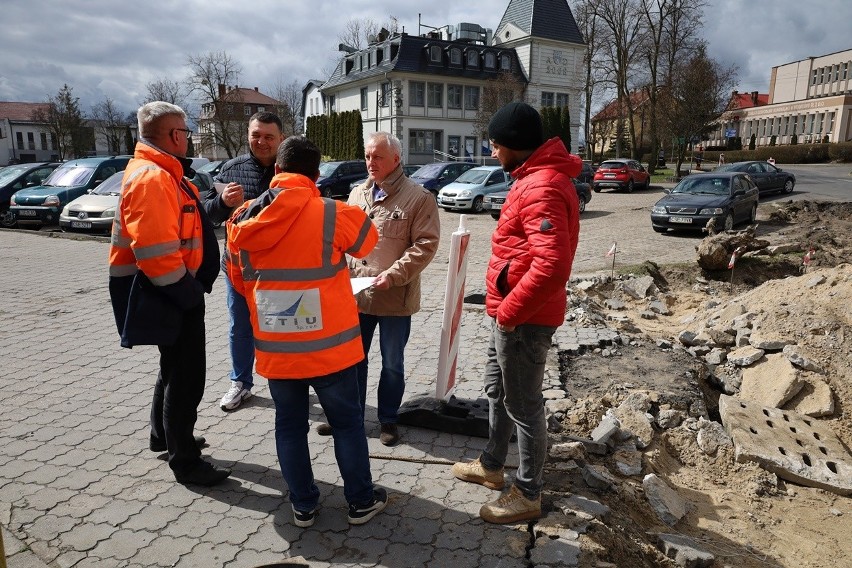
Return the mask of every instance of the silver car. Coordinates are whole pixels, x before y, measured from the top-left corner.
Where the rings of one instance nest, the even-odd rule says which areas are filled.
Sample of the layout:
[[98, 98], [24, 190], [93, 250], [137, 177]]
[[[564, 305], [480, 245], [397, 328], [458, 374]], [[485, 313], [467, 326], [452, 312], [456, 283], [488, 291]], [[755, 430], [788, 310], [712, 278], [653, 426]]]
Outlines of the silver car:
[[484, 210], [484, 196], [493, 193], [507, 190], [515, 180], [499, 166], [480, 166], [468, 170], [462, 174], [453, 182], [440, 189], [437, 199], [438, 205], [446, 209], [468, 209], [478, 213]]
[[60, 213], [59, 222], [60, 228], [64, 231], [110, 231], [119, 201], [123, 171], [118, 171], [86, 194], [68, 203]]

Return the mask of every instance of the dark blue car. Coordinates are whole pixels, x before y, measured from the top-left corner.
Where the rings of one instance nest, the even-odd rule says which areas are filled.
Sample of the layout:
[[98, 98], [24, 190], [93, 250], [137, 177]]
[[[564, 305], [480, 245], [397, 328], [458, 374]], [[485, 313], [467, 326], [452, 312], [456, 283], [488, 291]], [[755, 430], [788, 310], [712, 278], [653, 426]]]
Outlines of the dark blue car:
[[419, 184], [437, 195], [441, 188], [454, 181], [463, 173], [477, 165], [471, 162], [463, 162], [454, 161], [450, 162], [436, 162], [423, 165], [415, 172], [409, 176], [411, 180]]
[[656, 202], [651, 211], [651, 221], [653, 230], [663, 234], [669, 229], [702, 230], [712, 218], [717, 231], [730, 230], [735, 224], [748, 221], [753, 223], [756, 219], [758, 202], [758, 188], [747, 174], [738, 172], [710, 172], [712, 173], [691, 174], [682, 180], [665, 196]]

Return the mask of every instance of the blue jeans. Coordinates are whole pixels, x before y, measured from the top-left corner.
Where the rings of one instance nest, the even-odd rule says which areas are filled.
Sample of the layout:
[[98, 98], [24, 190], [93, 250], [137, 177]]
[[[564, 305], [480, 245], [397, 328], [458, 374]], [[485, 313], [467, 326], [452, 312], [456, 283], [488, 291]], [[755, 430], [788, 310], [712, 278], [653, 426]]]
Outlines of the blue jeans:
[[511, 332], [501, 332], [497, 328], [493, 320], [485, 372], [485, 393], [489, 401], [489, 439], [480, 458], [483, 465], [490, 470], [504, 467], [513, 430], [517, 427], [517, 438], [519, 462], [515, 483], [528, 499], [535, 499], [540, 495], [543, 484], [543, 471], [547, 450], [547, 432], [542, 388], [547, 354], [556, 328], [536, 325], [521, 325]]
[[255, 355], [254, 340], [249, 309], [245, 297], [234, 289], [227, 275], [224, 279], [225, 283], [227, 304], [230, 317], [229, 340], [232, 368], [230, 375], [231, 381], [242, 381], [244, 388], [251, 389], [253, 385], [253, 370]]
[[404, 350], [410, 335], [411, 323], [411, 316], [377, 316], [359, 313], [360, 327], [365, 359], [356, 365], [362, 410], [366, 408], [366, 398], [368, 371], [368, 355], [376, 327], [379, 326], [379, 343], [382, 361], [377, 397], [378, 401], [377, 412], [380, 423], [394, 424], [398, 422], [398, 411], [401, 404], [405, 388], [404, 359]]
[[368, 449], [361, 408], [357, 398], [358, 390], [355, 367], [351, 366], [341, 371], [324, 376], [306, 379], [269, 379], [269, 387], [275, 406], [275, 434], [277, 453], [282, 474], [288, 486], [293, 507], [300, 511], [313, 511], [319, 502], [319, 490], [314, 480], [308, 442], [309, 420], [309, 387], [313, 388], [332, 428], [335, 456], [343, 482], [345, 499], [349, 504], [362, 505], [372, 501], [373, 489]]

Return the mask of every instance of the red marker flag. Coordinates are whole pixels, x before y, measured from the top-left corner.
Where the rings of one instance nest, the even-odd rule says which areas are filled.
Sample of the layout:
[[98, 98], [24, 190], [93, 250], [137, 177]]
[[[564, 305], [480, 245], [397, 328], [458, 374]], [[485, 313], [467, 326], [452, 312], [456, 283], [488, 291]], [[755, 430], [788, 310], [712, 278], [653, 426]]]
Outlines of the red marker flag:
[[612, 246], [605, 256], [608, 257], [612, 257], [616, 255], [617, 249], [616, 242], [613, 242]]
[[814, 248], [810, 248], [803, 258], [803, 265], [807, 267], [811, 262], [815, 254], [815, 250]]
[[741, 253], [742, 253], [742, 247], [737, 247], [733, 252], [728, 264], [728, 269], [733, 269], [735, 265], [736, 261]]

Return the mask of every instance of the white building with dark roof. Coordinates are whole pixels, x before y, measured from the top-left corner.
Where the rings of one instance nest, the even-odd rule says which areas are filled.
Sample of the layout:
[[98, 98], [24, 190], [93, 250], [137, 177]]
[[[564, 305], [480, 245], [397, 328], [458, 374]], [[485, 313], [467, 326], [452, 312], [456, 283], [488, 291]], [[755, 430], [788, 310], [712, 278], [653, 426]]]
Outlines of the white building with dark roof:
[[[474, 23], [447, 25], [420, 36], [382, 32], [364, 49], [347, 51], [330, 77], [319, 88], [323, 112], [361, 111], [365, 136], [377, 131], [390, 131], [403, 142], [403, 163], [418, 164], [453, 158], [480, 161], [491, 154], [487, 142], [474, 126], [483, 86], [507, 72], [525, 87], [524, 99], [535, 107], [568, 106], [571, 118], [572, 151], [576, 151], [580, 119], [580, 100], [583, 89], [583, 58], [586, 46], [566, 0], [511, 0], [495, 31]], [[312, 86], [309, 82], [304, 93], [307, 99]]]

